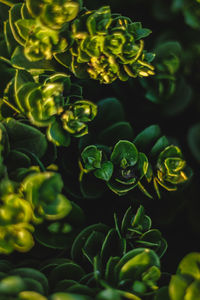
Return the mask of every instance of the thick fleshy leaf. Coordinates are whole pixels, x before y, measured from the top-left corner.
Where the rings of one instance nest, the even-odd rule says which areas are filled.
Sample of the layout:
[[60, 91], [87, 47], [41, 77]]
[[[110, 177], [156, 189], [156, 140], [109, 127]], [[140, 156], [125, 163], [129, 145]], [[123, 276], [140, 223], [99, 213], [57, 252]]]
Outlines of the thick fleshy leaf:
[[188, 143], [190, 148], [190, 150], [197, 161], [200, 163], [200, 134], [199, 136], [200, 128], [200, 123], [198, 123], [194, 125], [189, 129], [187, 139], [188, 139]]
[[192, 252], [184, 257], [181, 261], [178, 267], [177, 271], [178, 273], [191, 275], [193, 277], [198, 280], [200, 276], [200, 253], [196, 252]]
[[3, 123], [7, 131], [9, 137], [11, 149], [22, 149], [27, 150], [33, 153], [40, 158], [45, 154], [47, 147], [47, 142], [44, 134], [42, 133], [37, 129], [31, 126], [22, 123], [11, 118], [6, 119]]
[[20, 47], [20, 46], [16, 48], [11, 57], [11, 64], [16, 68], [23, 69], [40, 73], [44, 71], [54, 71], [56, 70], [58, 66], [57, 62], [52, 59], [53, 60], [40, 60], [36, 62], [32, 61], [29, 61], [24, 54], [23, 47]]
[[100, 168], [96, 170], [95, 170], [94, 174], [97, 178], [107, 181], [109, 181], [113, 173], [113, 164], [109, 161], [105, 161], [107, 162], [102, 163], [101, 168]]
[[134, 143], [135, 145], [140, 151], [148, 153], [154, 144], [158, 139], [161, 135], [161, 131], [159, 126], [157, 125], [151, 125], [138, 134], [134, 140]]
[[92, 145], [90, 146], [88, 146], [82, 151], [81, 156], [84, 163], [84, 168], [89, 171], [93, 170], [97, 168], [101, 168], [102, 153], [103, 152], [96, 147], [97, 146]]
[[21, 19], [21, 11], [22, 3], [18, 3], [13, 6], [12, 7], [9, 11], [9, 21], [12, 32], [13, 35], [16, 40], [19, 44], [23, 46], [25, 42], [25, 40], [20, 36], [17, 28], [15, 22], [19, 19]]
[[77, 295], [73, 293], [55, 293], [51, 295], [49, 299], [50, 300], [70, 300], [68, 299], [73, 300], [91, 300], [93, 299], [89, 297], [84, 295]]
[[113, 150], [110, 158], [113, 163], [120, 166], [122, 160], [126, 160], [128, 166], [134, 166], [136, 163], [138, 159], [138, 153], [137, 149], [134, 144], [130, 142], [125, 140], [120, 140], [115, 146]]
[[115, 123], [104, 130], [102, 131], [101, 132], [98, 137], [101, 144], [105, 144], [111, 146], [112, 146], [120, 140], [127, 140], [131, 141], [133, 138], [133, 130], [129, 122], [117, 122]]
[[82, 231], [80, 233], [76, 238], [74, 241], [73, 246], [72, 244], [71, 255], [73, 260], [78, 261], [82, 258], [82, 249], [85, 243], [85, 242], [91, 233], [95, 231], [98, 232], [105, 234], [107, 233], [108, 229], [109, 228], [105, 225], [100, 223], [98, 224], [96, 224], [89, 226]]
[[67, 147], [70, 145], [70, 141], [71, 141], [70, 135], [67, 131], [63, 129], [62, 124], [58, 121], [56, 121], [49, 125], [49, 126], [47, 130], [47, 135], [48, 139], [52, 142], [57, 146], [62, 146]]
[[47, 293], [49, 288], [48, 283], [48, 281], [45, 275], [37, 270], [32, 268], [17, 268], [15, 269], [10, 271], [9, 274], [14, 275], [21, 276], [22, 278], [26, 278], [33, 279], [37, 282], [40, 282], [43, 288], [45, 293]]
[[119, 280], [130, 279], [132, 280], [139, 279], [143, 272], [144, 272], [150, 268], [150, 267], [155, 265], [155, 266], [159, 267], [160, 266], [159, 259], [153, 250], [146, 249], [139, 254], [133, 255], [131, 259], [130, 259], [122, 266], [119, 275]]

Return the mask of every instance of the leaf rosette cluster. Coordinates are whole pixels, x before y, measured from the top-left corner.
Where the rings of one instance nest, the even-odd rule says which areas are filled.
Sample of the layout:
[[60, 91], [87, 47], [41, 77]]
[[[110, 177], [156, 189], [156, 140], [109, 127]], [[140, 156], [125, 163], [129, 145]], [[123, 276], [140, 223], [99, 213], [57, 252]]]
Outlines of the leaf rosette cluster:
[[68, 23], [76, 17], [79, 12], [81, 4], [79, 0], [70, 1], [72, 0], [44, 1], [35, 1], [29, 0], [24, 3], [20, 3], [13, 5], [9, 12], [10, 18], [10, 22], [5, 25], [5, 29], [7, 37], [11, 33], [18, 44], [24, 47], [24, 54], [29, 61], [34, 62], [44, 59], [49, 60], [53, 58], [53, 54], [63, 52], [69, 45], [71, 41], [68, 29], [69, 24]]
[[146, 98], [154, 103], [159, 104], [162, 111], [165, 115], [172, 115], [177, 114], [186, 108], [189, 103], [191, 99], [192, 93], [191, 87], [190, 87], [181, 71], [181, 66], [183, 61], [182, 52], [182, 48], [179, 42], [175, 41], [166, 41], [161, 44], [159, 44], [155, 47], [155, 51], [156, 57], [154, 62], [156, 75], [152, 77], [147, 79], [143, 77], [140, 81], [142, 85], [146, 90]]
[[[181, 150], [178, 146], [171, 144], [169, 139], [165, 135], [163, 137], [160, 129], [158, 125], [151, 125], [142, 131], [135, 137], [134, 142], [138, 149], [144, 151], [149, 159], [148, 169], [145, 175], [145, 178], [148, 183], [148, 186], [152, 182], [158, 197], [161, 197], [159, 186], [163, 188], [168, 191], [176, 191], [180, 185], [183, 187], [189, 181], [192, 176], [192, 171], [185, 161]], [[152, 197], [146, 190], [142, 183], [140, 186], [141, 190], [148, 196]]]
[[47, 127], [47, 135], [50, 141], [54, 142], [57, 146], [61, 145], [68, 146], [70, 142], [70, 135], [77, 137], [79, 137], [88, 133], [88, 123], [94, 119], [97, 113], [97, 108], [95, 104], [90, 101], [82, 99], [81, 87], [72, 84], [70, 79], [67, 75], [58, 73], [54, 75], [47, 77], [43, 83], [34, 81], [30, 74], [26, 73], [23, 71], [17, 71], [14, 84], [16, 93], [15, 101], [22, 114], [25, 114], [29, 119], [32, 124], [40, 127]]
[[183, 158], [182, 153], [179, 147], [175, 146], [172, 145], [165, 148], [160, 154], [157, 161], [157, 179], [158, 183], [166, 188], [166, 189], [171, 190], [175, 190], [177, 189], [177, 185], [185, 182], [189, 179], [185, 172], [186, 162]]
[[81, 155], [83, 166], [80, 161], [80, 165], [81, 170], [80, 177], [81, 182], [83, 174], [93, 171], [94, 175], [98, 178], [107, 182], [107, 185], [111, 190], [119, 195], [123, 195], [136, 187], [138, 183], [143, 177], [146, 173], [148, 168], [148, 160], [145, 154], [138, 151], [134, 144], [130, 142], [125, 140], [121, 140], [116, 144], [111, 152], [109, 150], [105, 151], [105, 147], [102, 151], [98, 146], [92, 145], [88, 146], [82, 151]]
[[43, 24], [52, 29], [60, 29], [63, 25], [63, 24], [72, 20], [75, 19], [82, 5], [82, 0], [48, 0], [41, 0], [43, 1], [38, 0], [34, 1], [35, 0], [26, 0], [26, 5], [29, 12], [34, 18], [38, 18]]
[[129, 76], [134, 77], [140, 76], [141, 77], [155, 74], [153, 73], [154, 68], [150, 63], [154, 57], [154, 55], [144, 51], [144, 43], [142, 39], [150, 34], [151, 30], [142, 28], [141, 22], [133, 22], [128, 18], [115, 14], [111, 14], [110, 7], [108, 6], [104, 6], [95, 11], [88, 11], [84, 13], [72, 23], [72, 34], [74, 42], [70, 50], [72, 63], [71, 64], [71, 68], [74, 74], [79, 78], [87, 78], [88, 76], [93, 79], [98, 80], [102, 83], [109, 84], [118, 78], [123, 81], [127, 80]]
[[13, 184], [9, 181], [5, 180], [1, 182], [0, 190], [1, 188], [1, 194], [0, 217], [0, 253], [8, 254], [15, 250], [22, 252], [26, 252], [30, 250], [34, 245], [34, 241], [32, 235], [34, 228], [30, 223], [32, 218], [32, 209], [30, 203], [26, 201], [23, 197], [16, 192]]

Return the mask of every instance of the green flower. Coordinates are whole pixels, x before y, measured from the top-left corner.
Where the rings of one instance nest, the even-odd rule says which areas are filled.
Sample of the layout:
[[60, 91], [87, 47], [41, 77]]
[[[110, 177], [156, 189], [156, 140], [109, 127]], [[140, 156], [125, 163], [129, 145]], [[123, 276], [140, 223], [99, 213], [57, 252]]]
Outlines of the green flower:
[[134, 144], [130, 142], [125, 140], [120, 140], [115, 146], [111, 154], [110, 159], [114, 166], [114, 170], [111, 179], [108, 183], [108, 186], [111, 190], [120, 195], [126, 194], [129, 191], [136, 187], [138, 183], [143, 177], [146, 173], [148, 168], [148, 160], [145, 154], [138, 151]]
[[156, 167], [157, 171], [156, 181], [167, 190], [175, 190], [177, 189], [177, 185], [185, 182], [189, 179], [185, 171], [186, 166], [186, 162], [183, 158], [181, 150], [176, 146], [171, 145], [171, 146], [166, 147], [160, 154], [158, 158]]
[[87, 123], [93, 120], [95, 117], [97, 113], [97, 106], [93, 103], [89, 101], [85, 100], [81, 100], [73, 103], [69, 105], [63, 114], [62, 113], [61, 119], [63, 126], [64, 129], [76, 137], [80, 137], [88, 133], [88, 127]]

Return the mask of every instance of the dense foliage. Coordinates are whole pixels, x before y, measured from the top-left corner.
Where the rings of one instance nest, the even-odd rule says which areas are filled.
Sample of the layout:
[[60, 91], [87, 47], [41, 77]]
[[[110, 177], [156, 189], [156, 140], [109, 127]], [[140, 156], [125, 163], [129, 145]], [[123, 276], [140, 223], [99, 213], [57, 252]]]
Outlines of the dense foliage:
[[93, 0], [0, 0], [0, 226], [0, 299], [9, 300], [200, 300], [200, 250], [197, 243], [200, 237], [199, 183], [200, 143], [199, 99], [200, 17], [200, 0], [194, 0], [101, 0], [101, 4]]

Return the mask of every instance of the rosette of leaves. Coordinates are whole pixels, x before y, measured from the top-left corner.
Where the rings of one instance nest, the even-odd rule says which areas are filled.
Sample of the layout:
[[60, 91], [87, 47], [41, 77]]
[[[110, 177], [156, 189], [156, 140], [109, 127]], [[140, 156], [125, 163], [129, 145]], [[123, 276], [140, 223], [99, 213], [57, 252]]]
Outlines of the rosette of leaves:
[[181, 10], [184, 16], [185, 22], [188, 25], [194, 29], [200, 29], [200, 22], [199, 18], [200, 14], [200, 1], [198, 0], [173, 0], [172, 7], [172, 9], [174, 12], [179, 11]]
[[[80, 280], [71, 284], [68, 288], [67, 280], [63, 281], [67, 273], [67, 265], [73, 262], [66, 262], [66, 266], [61, 266], [52, 271], [53, 276], [51, 281], [55, 284], [56, 280], [60, 280], [60, 283], [56, 283], [55, 290], [58, 290], [62, 283], [63, 291], [77, 292], [81, 288], [80, 284], [83, 284], [93, 289], [89, 293], [93, 292], [92, 296], [98, 293], [97, 299], [106, 299], [106, 292], [100, 291], [105, 288], [109, 289], [113, 297], [118, 295], [118, 299], [142, 299], [138, 296], [146, 295], [144, 293], [157, 290], [156, 281], [160, 278], [159, 259], [156, 253], [152, 250], [145, 248], [140, 248], [138, 241], [139, 234], [145, 243], [145, 237], [137, 231], [137, 235], [131, 237], [134, 244], [134, 250], [128, 251], [133, 247], [129, 244], [127, 228], [129, 226], [130, 208], [125, 215], [120, 229], [116, 221], [115, 215], [116, 228], [112, 228], [100, 223], [88, 226], [80, 232], [74, 241], [71, 250], [71, 256], [74, 261], [88, 270], [88, 274], [82, 275], [83, 271], [79, 272]], [[141, 217], [141, 207], [133, 219], [138, 222], [136, 228], [143, 227], [143, 230], [149, 232]], [[150, 220], [146, 215], [147, 224]], [[148, 246], [152, 247], [151, 242]], [[117, 299], [109, 297], [108, 299]], [[146, 242], [148, 243], [148, 237]], [[103, 296], [105, 292], [105, 298]]]
[[115, 223], [116, 229], [120, 237], [126, 241], [127, 249], [133, 249], [139, 247], [147, 247], [153, 249], [161, 258], [167, 250], [167, 242], [162, 236], [161, 232], [157, 229], [151, 229], [152, 223], [151, 218], [145, 214], [144, 206], [140, 206], [134, 214], [133, 207], [129, 207], [123, 217], [120, 225], [116, 215], [115, 216]]
[[46, 275], [42, 272], [34, 268], [28, 267], [15, 267], [11, 265], [7, 260], [1, 260], [0, 264], [2, 272], [1, 271], [0, 290], [0, 296], [2, 300], [10, 299], [11, 300], [37, 300], [35, 299], [42, 300], [64, 300], [68, 299], [75, 300], [91, 300], [91, 298], [83, 293], [83, 295], [79, 294], [59, 292], [51, 294], [48, 293], [50, 289], [48, 279]]
[[77, 137], [79, 137], [88, 133], [88, 123], [94, 119], [97, 113], [97, 108], [95, 104], [82, 98], [81, 87], [71, 83], [70, 79], [67, 75], [60, 73], [55, 74], [46, 78], [44, 82], [42, 83], [35, 82], [31, 76], [26, 71], [17, 71], [16, 73], [14, 86], [15, 90], [15, 101], [21, 113], [28, 117], [31, 123], [40, 127], [47, 127], [47, 138], [58, 146], [68, 146], [70, 143], [70, 135]]
[[150, 63], [155, 55], [144, 52], [144, 43], [142, 39], [152, 32], [148, 29], [144, 29], [140, 22], [133, 22], [128, 18], [111, 13], [109, 6], [104, 6], [95, 11], [87, 11], [84, 13], [72, 23], [72, 34], [74, 41], [70, 50], [70, 54], [66, 51], [66, 55], [55, 55], [56, 59], [68, 68], [67, 60], [68, 62], [71, 58], [71, 71], [79, 78], [91, 78], [100, 81], [101, 83], [108, 84], [112, 82], [118, 78], [123, 81], [127, 80], [129, 76], [134, 77], [140, 76], [140, 77], [152, 75], [154, 74], [154, 68]]
[[39, 224], [45, 219], [54, 221], [62, 218], [69, 214], [72, 208], [70, 201], [61, 193], [63, 187], [63, 183], [60, 174], [52, 172], [44, 172], [42, 173], [37, 173], [28, 175], [23, 181], [21, 185], [21, 188], [26, 200], [30, 203], [31, 207], [32, 207], [33, 211], [32, 219], [35, 224]]
[[[177, 146], [170, 143], [169, 139], [162, 135], [161, 131], [158, 125], [151, 125], [138, 134], [134, 140], [134, 143], [139, 150], [144, 151], [148, 155], [149, 161], [148, 169], [145, 175], [148, 184], [153, 182], [154, 188], [158, 196], [161, 197], [159, 186], [163, 188], [168, 191], [176, 191], [179, 186], [184, 186], [184, 184], [188, 182], [192, 175], [192, 171], [184, 159], [181, 149]], [[142, 184], [139, 185], [141, 189], [147, 196], [151, 197], [151, 196]]]
[[10, 299], [15, 300], [20, 299], [28, 299], [32, 300], [36, 299], [41, 300], [48, 299], [44, 296], [48, 295], [49, 290], [49, 286], [47, 277], [43, 273], [38, 270], [34, 268], [28, 267], [16, 267], [12, 265], [12, 264], [5, 260], [1, 260], [0, 262], [2, 273], [0, 284], [0, 295], [1, 299]]
[[52, 29], [59, 29], [67, 22], [71, 21], [76, 18], [77, 14], [78, 14], [80, 9], [82, 6], [82, 0], [50, 0], [52, 1], [42, 0], [43, 1], [38, 0], [34, 1], [35, 0], [26, 0], [26, 6], [28, 10], [32, 17], [38, 19], [46, 26]]
[[[85, 294], [90, 296], [94, 299], [97, 294], [100, 298], [99, 293], [106, 288], [110, 289], [114, 293], [125, 299], [135, 299], [140, 300], [140, 296], [144, 295], [148, 292], [154, 292], [157, 288], [156, 283], [160, 276], [160, 262], [158, 257], [154, 251], [146, 248], [137, 248], [126, 253], [123, 243], [119, 243], [116, 239], [118, 235], [114, 229], [110, 229], [106, 226], [99, 223], [90, 226], [84, 229], [75, 239], [71, 250], [71, 255], [73, 260], [55, 261], [50, 262], [40, 269], [41, 271], [49, 274], [49, 281], [52, 286], [54, 292], [60, 291], [61, 292]], [[106, 297], [101, 299], [107, 299]]]
[[[160, 262], [158, 257], [153, 250], [145, 248], [138, 248], [128, 252], [121, 257], [117, 256], [110, 256], [106, 264], [103, 269], [102, 266], [101, 261], [97, 255], [94, 259], [94, 271], [87, 276], [83, 277], [81, 281], [87, 285], [93, 286], [96, 280], [99, 286], [96, 290], [99, 298], [100, 291], [106, 288], [110, 289], [117, 295], [123, 299], [134, 299], [141, 300], [140, 296], [145, 296], [146, 293], [153, 293], [158, 288], [156, 284], [157, 281], [160, 277]], [[75, 286], [73, 291], [76, 291]]]
[[30, 224], [32, 217], [32, 208], [30, 204], [21, 196], [19, 194], [14, 184], [10, 181], [5, 179], [1, 181], [0, 188], [1, 199], [0, 212], [0, 253], [4, 254], [8, 254], [15, 250], [22, 252], [26, 252], [30, 250], [34, 246], [34, 242], [32, 234], [34, 230], [34, 226]]
[[130, 142], [125, 140], [120, 140], [114, 147], [109, 160], [113, 163], [114, 168], [112, 177], [108, 183], [108, 187], [113, 191], [119, 195], [123, 195], [137, 186], [142, 178], [144, 177], [147, 172], [148, 166], [148, 160], [145, 154], [141, 152], [139, 152], [134, 144]]
[[180, 68], [182, 61], [181, 52], [182, 54], [182, 48], [179, 42], [173, 41], [168, 41], [158, 45], [155, 49], [156, 58], [154, 62], [156, 75], [148, 80], [144, 78], [141, 79], [141, 83], [147, 91], [145, 96], [149, 100], [155, 103], [159, 104], [164, 114], [173, 115], [178, 113], [185, 109], [191, 100], [192, 92], [191, 88], [183, 77], [180, 72]]
[[156, 179], [155, 179], [158, 184], [162, 186], [166, 189], [170, 191], [177, 190], [177, 185], [184, 183], [189, 180], [186, 171], [185, 172], [186, 167], [186, 162], [183, 158], [182, 152], [181, 151], [179, 147], [172, 145], [167, 147], [160, 153], [160, 154], [158, 158], [156, 167], [157, 171]]
[[[31, 1], [33, 0], [22, 3], [18, 3], [11, 5], [9, 12], [9, 20], [5, 24], [5, 38], [8, 49], [11, 54], [16, 47], [23, 49], [25, 57], [28, 61], [33, 62], [44, 60], [51, 60], [55, 53], [63, 52], [72, 42], [69, 31], [69, 22], [76, 17], [80, 9], [81, 1], [77, 0], [39, 1]], [[22, 63], [26, 69], [26, 62]], [[9, 5], [9, 1], [5, 3]]]
[[106, 151], [102, 151], [98, 146], [92, 145], [86, 147], [81, 153], [81, 157], [83, 164], [80, 163], [81, 169], [80, 177], [80, 181], [82, 181], [83, 174], [87, 173], [92, 171], [95, 177], [102, 180], [106, 181], [108, 187], [114, 192], [119, 195], [124, 195], [129, 191], [135, 188], [146, 173], [148, 168], [148, 160], [145, 154], [138, 151], [134, 144], [128, 141], [124, 140], [120, 140], [114, 147], [112, 151], [106, 155]]

